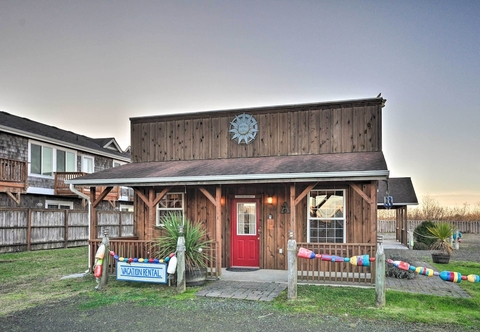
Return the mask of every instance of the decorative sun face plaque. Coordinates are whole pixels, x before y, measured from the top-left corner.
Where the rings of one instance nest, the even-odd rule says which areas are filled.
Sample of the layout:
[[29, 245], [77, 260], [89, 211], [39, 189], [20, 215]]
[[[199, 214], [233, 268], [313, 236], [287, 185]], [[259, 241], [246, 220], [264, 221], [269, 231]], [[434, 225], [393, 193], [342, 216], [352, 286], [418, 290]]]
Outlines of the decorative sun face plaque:
[[252, 142], [256, 137], [258, 130], [258, 124], [255, 118], [251, 115], [244, 113], [236, 116], [230, 123], [230, 130], [228, 131], [232, 133], [231, 140], [237, 140], [238, 138], [237, 144], [248, 144]]

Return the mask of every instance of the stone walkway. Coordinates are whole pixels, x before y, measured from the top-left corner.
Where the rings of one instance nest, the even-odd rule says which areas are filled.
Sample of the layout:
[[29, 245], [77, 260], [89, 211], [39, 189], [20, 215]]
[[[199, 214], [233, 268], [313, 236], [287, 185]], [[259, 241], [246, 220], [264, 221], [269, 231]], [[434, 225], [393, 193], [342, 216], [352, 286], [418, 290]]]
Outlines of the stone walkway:
[[196, 293], [197, 296], [228, 298], [261, 301], [271, 301], [287, 288], [287, 284], [283, 283], [267, 282], [257, 282], [253, 281], [249, 282], [243, 281], [238, 282], [219, 280], [208, 285]]

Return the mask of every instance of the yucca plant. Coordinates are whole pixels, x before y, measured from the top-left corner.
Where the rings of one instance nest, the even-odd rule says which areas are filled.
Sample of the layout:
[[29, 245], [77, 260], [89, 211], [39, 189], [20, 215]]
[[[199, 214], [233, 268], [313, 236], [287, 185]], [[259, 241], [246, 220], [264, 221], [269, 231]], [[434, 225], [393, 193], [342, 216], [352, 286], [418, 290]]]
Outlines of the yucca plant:
[[433, 250], [440, 250], [444, 254], [451, 255], [453, 251], [453, 247], [449, 241], [453, 235], [455, 229], [448, 223], [443, 222], [441, 223], [437, 223], [432, 227], [427, 227], [428, 230], [436, 240], [430, 247]]
[[167, 256], [176, 251], [179, 234], [179, 227], [184, 226], [184, 231], [183, 235], [185, 239], [185, 266], [186, 270], [191, 270], [200, 267], [206, 267], [206, 263], [209, 257], [206, 252], [211, 241], [206, 239], [206, 232], [201, 226], [201, 224], [195, 224], [188, 219], [183, 220], [182, 216], [172, 213], [170, 213], [160, 218], [163, 225], [162, 235], [156, 239], [155, 249], [157, 257], [162, 258]]

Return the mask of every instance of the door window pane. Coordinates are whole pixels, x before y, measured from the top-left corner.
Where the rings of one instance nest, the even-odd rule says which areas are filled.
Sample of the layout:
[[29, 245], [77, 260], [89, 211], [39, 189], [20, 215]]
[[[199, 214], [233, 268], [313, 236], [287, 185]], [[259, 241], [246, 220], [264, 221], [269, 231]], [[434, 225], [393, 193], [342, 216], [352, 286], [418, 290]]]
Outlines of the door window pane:
[[57, 161], [56, 159], [57, 164], [56, 171], [59, 172], [65, 172], [65, 170], [66, 160], [65, 162], [66, 155], [65, 151], [59, 150], [58, 149], [56, 154], [57, 158]]
[[75, 153], [71, 152], [67, 152], [66, 155], [66, 171], [69, 172], [75, 172], [76, 170], [76, 157]]
[[256, 203], [237, 203], [237, 235], [256, 235], [257, 232], [256, 227]]
[[41, 146], [33, 144], [31, 144], [31, 169], [31, 173], [36, 174], [41, 174]]

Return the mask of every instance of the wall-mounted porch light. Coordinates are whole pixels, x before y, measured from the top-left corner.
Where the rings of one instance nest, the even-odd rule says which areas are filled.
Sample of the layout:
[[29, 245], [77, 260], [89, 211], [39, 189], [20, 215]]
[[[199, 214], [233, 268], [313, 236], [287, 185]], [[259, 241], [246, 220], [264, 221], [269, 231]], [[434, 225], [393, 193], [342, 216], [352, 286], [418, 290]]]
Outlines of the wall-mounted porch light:
[[272, 203], [273, 205], [273, 197], [270, 195], [268, 195], [267, 199], [267, 203], [271, 205]]

